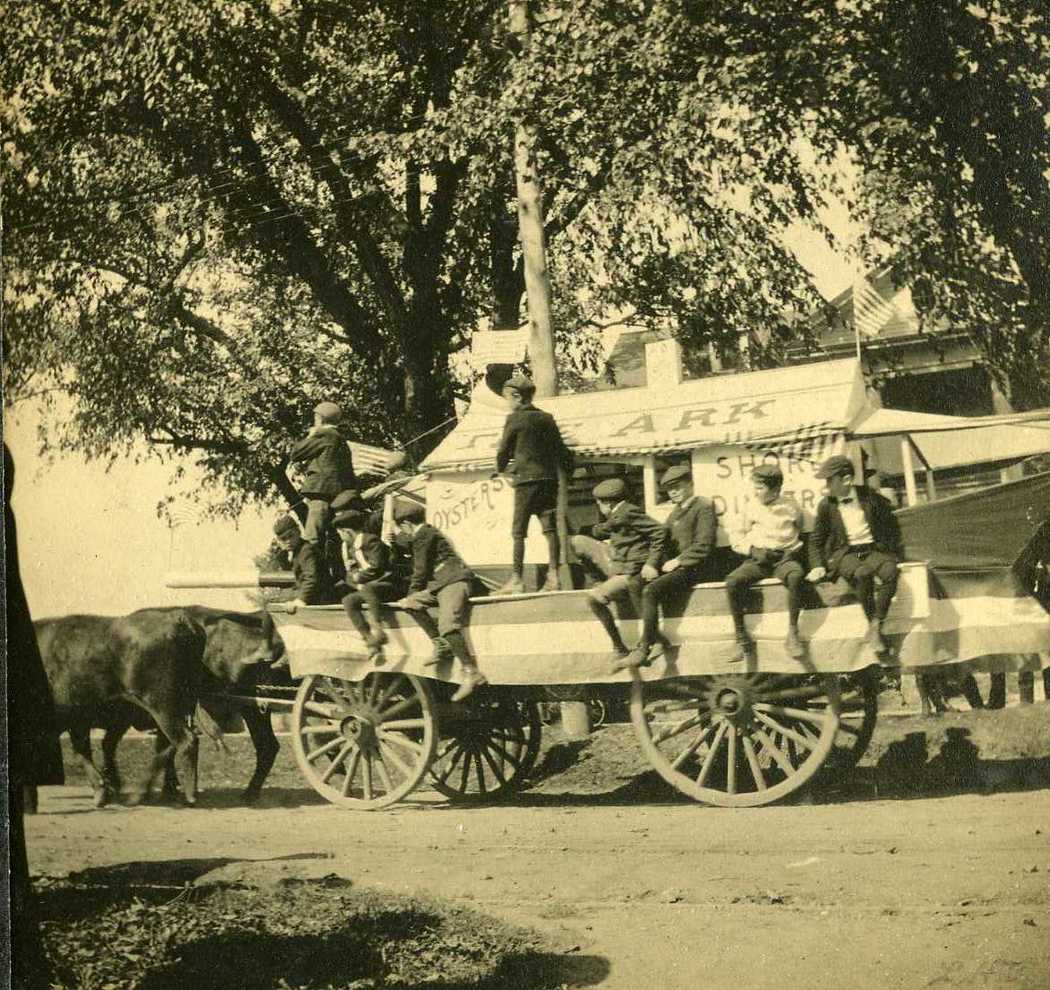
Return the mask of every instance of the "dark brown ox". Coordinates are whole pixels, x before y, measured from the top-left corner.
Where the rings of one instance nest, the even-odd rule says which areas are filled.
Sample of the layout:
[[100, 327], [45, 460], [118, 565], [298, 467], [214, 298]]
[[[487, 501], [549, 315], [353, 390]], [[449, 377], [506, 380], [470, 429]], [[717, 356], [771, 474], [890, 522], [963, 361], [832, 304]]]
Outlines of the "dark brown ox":
[[[120, 739], [130, 726], [147, 727], [151, 719], [161, 734], [148, 772], [129, 794], [131, 802], [143, 800], [160, 771], [172, 760], [179, 774], [185, 803], [195, 804], [197, 787], [197, 739], [188, 722], [200, 699], [223, 694], [233, 688], [250, 688], [263, 665], [281, 656], [285, 647], [266, 613], [241, 613], [191, 606], [139, 610], [125, 617], [75, 615], [35, 622], [37, 638], [54, 697], [59, 731], [68, 730], [75, 754], [83, 761], [94, 790], [96, 807], [105, 803], [116, 776], [114, 753]], [[256, 768], [244, 795], [249, 801], [257, 796], [279, 750], [268, 716], [254, 706], [246, 706], [242, 713], [256, 751]], [[105, 728], [103, 769], [91, 757], [90, 728]]]

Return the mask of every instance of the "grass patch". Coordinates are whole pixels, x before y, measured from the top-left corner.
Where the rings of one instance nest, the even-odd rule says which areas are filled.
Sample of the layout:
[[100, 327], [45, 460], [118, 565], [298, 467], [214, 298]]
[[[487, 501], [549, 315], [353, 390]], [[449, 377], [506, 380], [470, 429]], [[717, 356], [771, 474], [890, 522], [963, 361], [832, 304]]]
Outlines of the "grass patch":
[[270, 890], [181, 887], [176, 884], [129, 885], [118, 871], [108, 884], [103, 870], [94, 869], [88, 882], [76, 876], [62, 880], [43, 878], [36, 883], [42, 929], [59, 986], [87, 990], [132, 987], [142, 990], [230, 990], [237, 987], [361, 990], [368, 988], [482, 988], [529, 988], [535, 990], [599, 983], [609, 971], [604, 959], [551, 952], [539, 934], [508, 925], [478, 911], [439, 901], [306, 883]]

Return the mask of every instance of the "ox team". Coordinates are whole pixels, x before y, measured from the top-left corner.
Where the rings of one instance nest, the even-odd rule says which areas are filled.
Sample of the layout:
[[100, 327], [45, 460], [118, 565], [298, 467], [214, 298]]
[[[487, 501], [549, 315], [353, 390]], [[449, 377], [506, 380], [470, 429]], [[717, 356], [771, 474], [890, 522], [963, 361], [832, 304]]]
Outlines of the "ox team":
[[[752, 497], [730, 538], [739, 560], [726, 574], [715, 572], [716, 518], [713, 502], [695, 493], [689, 465], [672, 465], [658, 480], [674, 507], [663, 525], [634, 505], [625, 479], [607, 478], [592, 490], [602, 521], [571, 539], [574, 551], [596, 583], [586, 591], [588, 604], [611, 640], [613, 672], [648, 665], [670, 645], [659, 629], [661, 605], [701, 581], [724, 580], [736, 638], [736, 659], [744, 660], [755, 647], [744, 622], [747, 588], [764, 577], [780, 579], [788, 591], [789, 630], [783, 647], [790, 656], [800, 659], [806, 651], [798, 627], [804, 583], [842, 578], [854, 589], [868, 621], [868, 643], [879, 657], [889, 651], [881, 630], [895, 592], [902, 551], [900, 533], [889, 501], [856, 480], [851, 459], [838, 454], [822, 462], [816, 476], [826, 482], [827, 494], [817, 506], [815, 527], [807, 542], [798, 505], [780, 493], [784, 478], [779, 467], [762, 463], [751, 472]], [[369, 513], [358, 493], [350, 453], [341, 430], [342, 410], [332, 401], [318, 404], [310, 434], [293, 448], [289, 460], [306, 468], [302, 492], [308, 510], [304, 528], [289, 514], [277, 520], [274, 534], [291, 555], [299, 605], [340, 602], [376, 660], [380, 659], [386, 638], [380, 615], [381, 604], [390, 603], [409, 610], [434, 643], [433, 664], [459, 659], [464, 672], [454, 700], [463, 700], [485, 681], [462, 635], [474, 576], [445, 535], [425, 521], [422, 506], [399, 502], [393, 515], [398, 531], [389, 545], [382, 538], [382, 511]], [[511, 576], [495, 595], [523, 594], [525, 540], [532, 517], [538, 517], [548, 548], [548, 565], [541, 591], [559, 591], [560, 542], [556, 522], [559, 472], [572, 472], [573, 458], [552, 416], [533, 405], [534, 384], [518, 374], [501, 391], [510, 409], [499, 444], [493, 478], [507, 473], [514, 490]], [[641, 638], [631, 649], [624, 643], [609, 604], [627, 596], [642, 621]]]

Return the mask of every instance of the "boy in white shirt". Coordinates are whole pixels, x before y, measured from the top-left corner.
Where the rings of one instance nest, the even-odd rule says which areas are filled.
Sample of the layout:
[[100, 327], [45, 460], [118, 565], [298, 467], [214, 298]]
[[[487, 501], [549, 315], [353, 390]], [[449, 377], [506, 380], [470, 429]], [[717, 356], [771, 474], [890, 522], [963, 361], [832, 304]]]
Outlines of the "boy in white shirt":
[[745, 660], [754, 645], [745, 625], [746, 592], [756, 581], [776, 576], [788, 589], [789, 629], [784, 645], [788, 654], [795, 659], [804, 656], [805, 648], [799, 636], [798, 625], [804, 576], [801, 509], [794, 501], [781, 495], [783, 476], [779, 466], [764, 464], [754, 469], [751, 476], [753, 495], [731, 536], [732, 549], [750, 558], [727, 576], [725, 584], [734, 623], [738, 650], [734, 660]]

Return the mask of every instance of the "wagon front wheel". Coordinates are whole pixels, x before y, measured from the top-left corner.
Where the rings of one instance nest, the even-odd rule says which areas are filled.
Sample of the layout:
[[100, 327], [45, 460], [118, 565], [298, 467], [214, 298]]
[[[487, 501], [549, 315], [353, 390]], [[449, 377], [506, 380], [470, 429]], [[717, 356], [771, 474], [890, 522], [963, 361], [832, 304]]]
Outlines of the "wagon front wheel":
[[835, 677], [762, 674], [710, 676], [647, 682], [636, 679], [632, 685], [631, 718], [642, 749], [654, 768], [679, 791], [696, 800], [720, 806], [758, 806], [779, 800], [806, 784], [820, 768], [833, 748], [839, 725], [838, 683]]
[[292, 712], [292, 743], [299, 767], [314, 789], [332, 803], [361, 810], [374, 810], [406, 798], [424, 777], [435, 752], [438, 736], [434, 699], [425, 680], [399, 673], [373, 673], [358, 683], [319, 674], [308, 677], [300, 685]]

